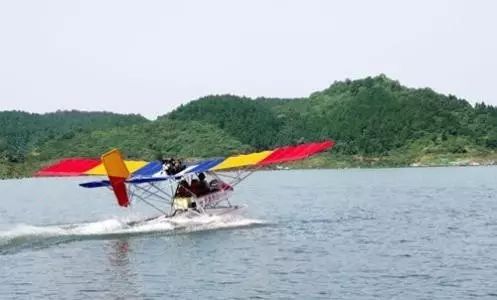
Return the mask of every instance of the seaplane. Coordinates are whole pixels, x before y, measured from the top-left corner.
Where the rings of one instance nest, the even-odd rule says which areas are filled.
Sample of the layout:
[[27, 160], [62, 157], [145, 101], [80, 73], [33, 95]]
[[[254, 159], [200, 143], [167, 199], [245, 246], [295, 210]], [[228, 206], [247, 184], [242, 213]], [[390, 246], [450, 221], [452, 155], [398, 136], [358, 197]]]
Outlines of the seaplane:
[[80, 183], [81, 187], [90, 189], [99, 188], [106, 188], [112, 191], [119, 206], [124, 208], [129, 207], [140, 201], [161, 213], [144, 221], [148, 221], [157, 218], [166, 218], [170, 219], [179, 216], [190, 218], [206, 215], [213, 216], [227, 214], [240, 210], [245, 205], [234, 205], [229, 200], [236, 186], [256, 171], [289, 162], [305, 159], [324, 151], [331, 149], [336, 143], [330, 140], [316, 142], [279, 147], [275, 149], [220, 158], [214, 158], [186, 164], [174, 159], [153, 161], [125, 160], [120, 150], [113, 149], [102, 155], [100, 159], [75, 157], [62, 159], [39, 170], [35, 175], [41, 177], [88, 176], [102, 176], [99, 180]]

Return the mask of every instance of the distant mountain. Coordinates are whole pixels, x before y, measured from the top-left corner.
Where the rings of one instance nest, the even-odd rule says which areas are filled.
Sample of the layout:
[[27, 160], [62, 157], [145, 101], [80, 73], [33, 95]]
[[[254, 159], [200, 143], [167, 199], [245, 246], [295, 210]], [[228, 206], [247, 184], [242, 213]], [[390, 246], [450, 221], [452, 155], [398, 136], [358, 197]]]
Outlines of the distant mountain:
[[[291, 99], [249, 98], [230, 95], [216, 95], [204, 97], [186, 104], [154, 121], [150, 121], [139, 115], [125, 115], [103, 112], [62, 111], [46, 114], [32, 114], [16, 111], [0, 112], [0, 177], [29, 173], [35, 166], [46, 161], [69, 156], [97, 156], [113, 147], [120, 147], [129, 157], [148, 159], [166, 155], [186, 158], [219, 156], [259, 149], [266, 149], [281, 145], [331, 138], [338, 142], [332, 156], [325, 155], [312, 161], [309, 166], [403, 165], [427, 161], [442, 157], [445, 164], [451, 159], [494, 155], [497, 148], [497, 108], [482, 103], [472, 106], [467, 101], [451, 95], [442, 95], [428, 88], [420, 89], [407, 88], [383, 75], [357, 80], [347, 80], [333, 83], [330, 87], [305, 98]], [[343, 164], [334, 164], [341, 160]]]

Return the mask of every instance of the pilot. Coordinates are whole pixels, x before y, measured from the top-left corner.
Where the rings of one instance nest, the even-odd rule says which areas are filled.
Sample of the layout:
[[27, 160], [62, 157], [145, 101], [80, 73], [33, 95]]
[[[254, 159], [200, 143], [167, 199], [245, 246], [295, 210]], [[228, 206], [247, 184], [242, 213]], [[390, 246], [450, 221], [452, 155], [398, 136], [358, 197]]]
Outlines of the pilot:
[[173, 158], [168, 158], [170, 159], [163, 159], [162, 162], [162, 171], [161, 171], [164, 175], [164, 173], [168, 175], [174, 175], [186, 169], [186, 167], [182, 162], [181, 160]]
[[170, 175], [171, 165], [170, 161], [166, 159], [162, 159], [161, 162], [161, 175]]

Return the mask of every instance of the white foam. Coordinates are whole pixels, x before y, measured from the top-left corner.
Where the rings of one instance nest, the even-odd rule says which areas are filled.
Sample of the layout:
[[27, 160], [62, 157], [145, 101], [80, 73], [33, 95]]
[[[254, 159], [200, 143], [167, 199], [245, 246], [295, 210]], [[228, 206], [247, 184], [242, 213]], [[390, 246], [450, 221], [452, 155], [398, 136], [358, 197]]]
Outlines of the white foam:
[[14, 244], [31, 243], [34, 241], [40, 241], [47, 240], [51, 238], [66, 237], [82, 238], [95, 236], [101, 238], [107, 235], [151, 233], [160, 232], [172, 232], [175, 230], [180, 230], [188, 232], [226, 228], [233, 228], [253, 225], [258, 224], [264, 224], [264, 221], [245, 218], [239, 215], [227, 215], [217, 216], [201, 216], [193, 218], [189, 218], [180, 216], [172, 218], [161, 217], [147, 221], [141, 222], [135, 225], [129, 225], [129, 221], [137, 221], [129, 218], [113, 218], [100, 221], [84, 223], [44, 226], [36, 226], [25, 224], [19, 224], [5, 231], [0, 231], [0, 248]]

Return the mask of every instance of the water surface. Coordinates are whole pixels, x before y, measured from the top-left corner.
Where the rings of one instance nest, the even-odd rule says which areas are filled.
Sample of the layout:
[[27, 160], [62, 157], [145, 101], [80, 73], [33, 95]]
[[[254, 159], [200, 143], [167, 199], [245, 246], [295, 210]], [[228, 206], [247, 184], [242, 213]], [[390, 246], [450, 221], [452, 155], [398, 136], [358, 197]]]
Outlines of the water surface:
[[497, 168], [493, 167], [453, 168], [284, 171], [258, 172], [238, 187], [232, 202], [249, 205], [242, 216], [205, 219], [180, 225], [163, 222], [128, 228], [125, 222], [155, 214], [141, 204], [129, 210], [117, 207], [109, 191], [81, 189], [76, 184], [82, 179], [29, 179], [0, 181], [0, 298], [141, 299], [332, 299], [448, 299], [497, 298]]

